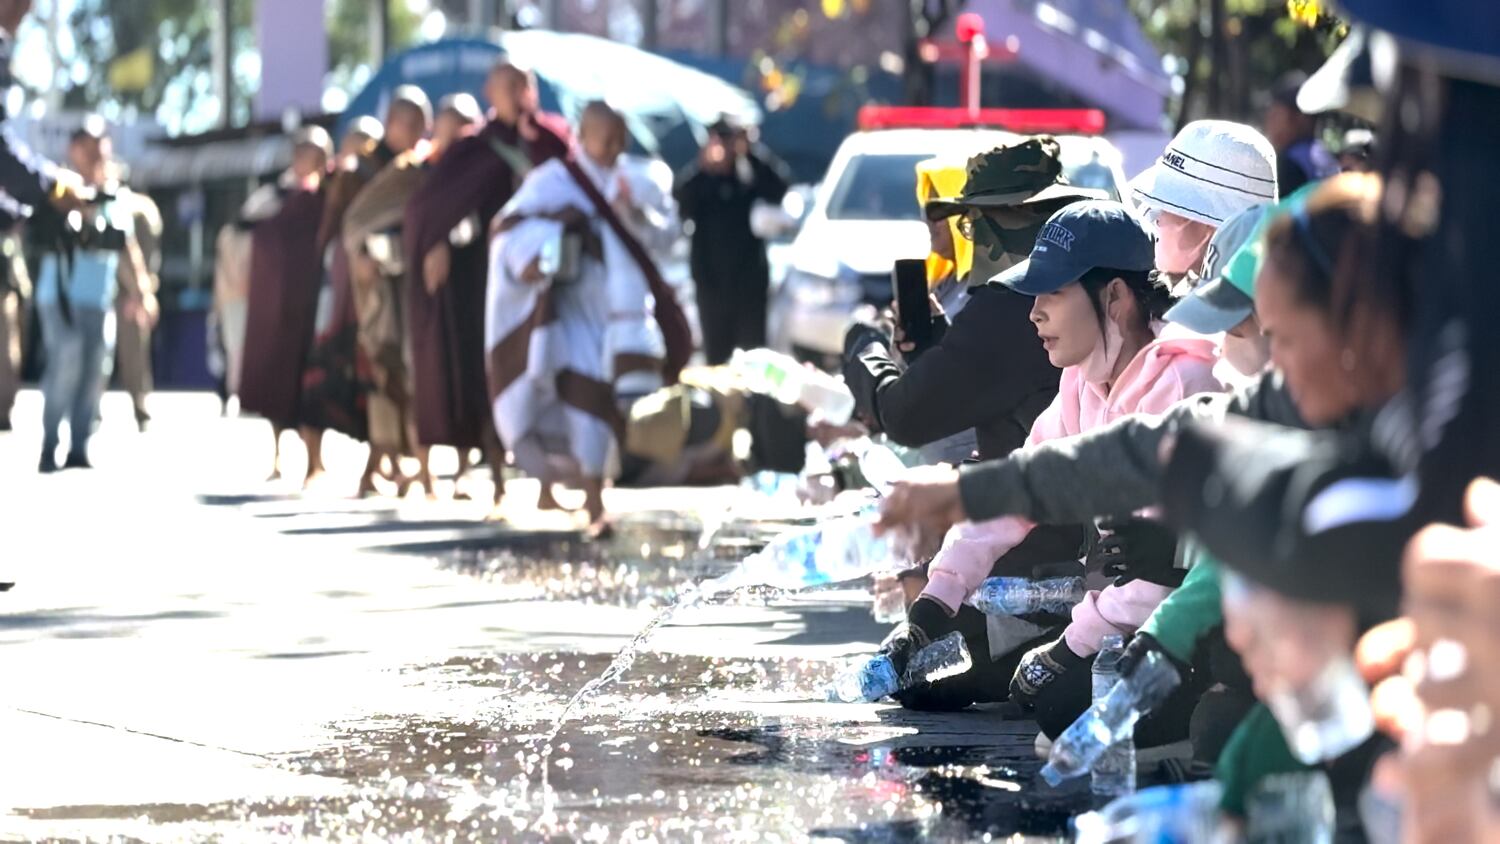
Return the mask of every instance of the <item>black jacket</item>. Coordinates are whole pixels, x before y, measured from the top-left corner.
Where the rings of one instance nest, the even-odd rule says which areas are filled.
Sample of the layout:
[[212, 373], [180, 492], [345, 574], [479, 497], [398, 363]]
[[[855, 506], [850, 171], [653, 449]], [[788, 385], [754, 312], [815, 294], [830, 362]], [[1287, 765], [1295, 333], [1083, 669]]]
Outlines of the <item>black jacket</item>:
[[1229, 419], [1217, 426], [1189, 425], [1181, 431], [1163, 477], [1163, 503], [1171, 521], [1192, 532], [1216, 556], [1251, 579], [1293, 599], [1355, 606], [1364, 625], [1395, 617], [1400, 601], [1400, 568], [1404, 546], [1423, 521], [1414, 513], [1415, 481], [1396, 478], [1389, 461], [1369, 447], [1367, 419], [1352, 430], [1302, 431], [1240, 419]]
[[762, 290], [768, 281], [768, 268], [763, 241], [754, 235], [750, 226], [750, 211], [756, 201], [779, 203], [787, 192], [789, 183], [786, 166], [763, 148], [754, 148], [746, 158], [749, 168], [750, 180], [741, 179], [734, 171], [723, 174], [707, 172], [695, 161], [677, 175], [674, 192], [682, 219], [692, 221], [691, 260], [692, 275], [698, 284], [737, 285], [742, 280], [757, 281]]
[[971, 288], [970, 298], [936, 345], [924, 352], [903, 372], [892, 359], [888, 339], [868, 326], [855, 326], [846, 337], [843, 375], [856, 400], [857, 410], [899, 444], [915, 448], [971, 428], [976, 430], [980, 459], [1000, 458], [1024, 444], [1034, 421], [1056, 396], [1060, 372], [1052, 366], [1028, 318], [1033, 300], [994, 283]]

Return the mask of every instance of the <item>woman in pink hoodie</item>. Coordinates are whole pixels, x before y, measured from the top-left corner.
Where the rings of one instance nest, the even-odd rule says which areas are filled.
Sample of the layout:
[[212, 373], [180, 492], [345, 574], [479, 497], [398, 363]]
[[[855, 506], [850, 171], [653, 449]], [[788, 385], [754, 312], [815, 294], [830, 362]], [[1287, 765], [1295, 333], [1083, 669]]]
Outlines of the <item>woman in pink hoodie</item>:
[[[1217, 358], [1215, 343], [1204, 338], [1158, 339], [1159, 319], [1171, 302], [1167, 292], [1153, 283], [1154, 246], [1151, 236], [1121, 203], [1091, 200], [1070, 205], [1056, 213], [1041, 230], [1029, 260], [996, 277], [998, 282], [1036, 299], [1030, 316], [1051, 362], [1063, 370], [1058, 396], [1031, 427], [1030, 443], [1083, 433], [1132, 412], [1160, 412], [1187, 395], [1223, 389], [1211, 372]], [[909, 611], [911, 645], [921, 646], [929, 626], [938, 630], [991, 571], [995, 561], [1025, 539], [1035, 525], [1019, 517], [1003, 517], [992, 521], [961, 524], [951, 529], [929, 569], [927, 586]], [[1171, 589], [1137, 580], [1090, 593], [1076, 609], [1060, 646], [1082, 659], [1095, 653], [1105, 633], [1132, 633]], [[906, 642], [890, 641], [886, 647], [907, 650]]]

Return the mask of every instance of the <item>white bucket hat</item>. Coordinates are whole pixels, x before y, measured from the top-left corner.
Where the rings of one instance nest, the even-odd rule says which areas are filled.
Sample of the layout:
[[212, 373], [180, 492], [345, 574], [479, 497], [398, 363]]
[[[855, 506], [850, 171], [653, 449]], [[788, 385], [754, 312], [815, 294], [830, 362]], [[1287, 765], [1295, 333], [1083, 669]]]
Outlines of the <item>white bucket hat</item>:
[[1136, 202], [1150, 211], [1170, 213], [1216, 227], [1250, 206], [1277, 201], [1276, 154], [1270, 143], [1260, 132], [1244, 124], [1219, 120], [1203, 120], [1190, 123], [1179, 132], [1153, 166], [1135, 179], [1131, 186]]

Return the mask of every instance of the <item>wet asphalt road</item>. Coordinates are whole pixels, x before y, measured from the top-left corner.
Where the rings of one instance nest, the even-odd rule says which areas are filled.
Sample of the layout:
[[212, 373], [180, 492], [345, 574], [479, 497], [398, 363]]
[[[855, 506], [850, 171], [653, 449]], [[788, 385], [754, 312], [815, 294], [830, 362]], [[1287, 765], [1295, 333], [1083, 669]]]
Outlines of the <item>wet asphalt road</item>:
[[[348, 498], [363, 456], [349, 441], [329, 437], [330, 478], [306, 496], [290, 481], [267, 483], [270, 437], [264, 422], [219, 419], [217, 400], [203, 395], [157, 395], [151, 432], [136, 434], [124, 396], [107, 395], [93, 471], [37, 477], [39, 397], [28, 392], [15, 413], [18, 431], [0, 436], [0, 580], [19, 584], [0, 598], [0, 838], [254, 839], [673, 840], [959, 840], [1056, 835], [1079, 804], [1078, 792], [1043, 793], [1034, 785], [1033, 724], [1004, 721], [995, 711], [927, 716], [893, 707], [823, 704], [817, 691], [850, 656], [870, 652], [884, 633], [858, 590], [688, 609], [659, 629], [633, 665], [563, 725], [542, 777], [542, 743], [564, 703], [686, 584], [733, 565], [755, 532], [734, 520], [707, 551], [698, 546], [704, 518], [771, 516], [766, 502], [736, 489], [611, 491], [621, 530], [607, 548], [581, 541], [571, 516], [530, 510], [535, 486], [514, 484], [505, 525], [484, 525], [479, 502]], [[302, 457], [288, 438], [287, 476], [299, 477]]]

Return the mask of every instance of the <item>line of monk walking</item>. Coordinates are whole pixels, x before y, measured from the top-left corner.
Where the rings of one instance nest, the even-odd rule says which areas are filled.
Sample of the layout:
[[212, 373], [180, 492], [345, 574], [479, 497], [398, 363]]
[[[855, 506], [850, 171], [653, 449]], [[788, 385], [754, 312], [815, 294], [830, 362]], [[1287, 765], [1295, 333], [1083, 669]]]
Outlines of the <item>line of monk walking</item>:
[[674, 381], [692, 350], [691, 331], [656, 262], [679, 232], [669, 170], [626, 165], [626, 120], [602, 102], [584, 108], [576, 144], [564, 119], [541, 111], [533, 75], [503, 60], [490, 71], [484, 86], [487, 114], [469, 94], [452, 95], [434, 106], [419, 88], [404, 85], [391, 93], [383, 122], [367, 116], [352, 121], [336, 152], [328, 132], [313, 125], [295, 134], [291, 166], [278, 180], [255, 191], [219, 236], [215, 315], [224, 349], [226, 390], [238, 396], [241, 409], [269, 420], [275, 440], [271, 477], [281, 477], [281, 433], [295, 429], [307, 450], [306, 487], [323, 475], [322, 437], [330, 429], [369, 444], [359, 495], [377, 494], [381, 478], [403, 496], [414, 483], [435, 496], [430, 449], [442, 445], [458, 451], [455, 496], [471, 496], [466, 477], [476, 452], [492, 467], [494, 515], [502, 500], [507, 445], [518, 467], [543, 482], [539, 507], [555, 509], [554, 483], [583, 489], [592, 531], [605, 529], [602, 490], [623, 433], [622, 406]]

